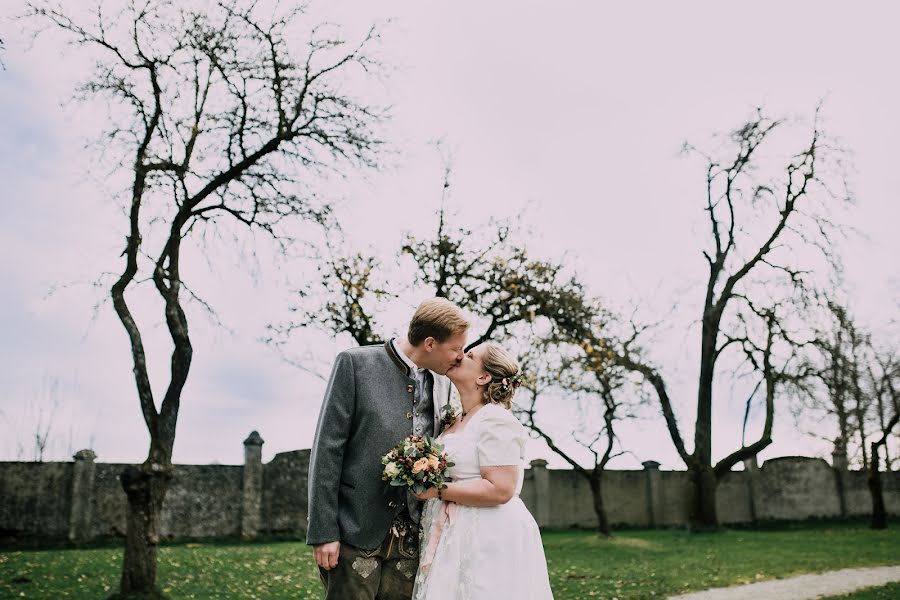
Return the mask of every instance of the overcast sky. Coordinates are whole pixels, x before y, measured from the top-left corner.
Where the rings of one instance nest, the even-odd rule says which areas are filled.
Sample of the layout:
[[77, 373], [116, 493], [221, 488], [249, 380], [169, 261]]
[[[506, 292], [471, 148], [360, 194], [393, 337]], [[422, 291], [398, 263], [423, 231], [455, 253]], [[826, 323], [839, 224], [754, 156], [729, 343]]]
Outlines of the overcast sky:
[[[678, 293], [687, 318], [698, 319], [703, 281], [703, 164], [680, 155], [682, 142], [709, 143], [711, 135], [737, 126], [761, 105], [771, 114], [808, 123], [821, 98], [825, 125], [854, 155], [853, 189], [859, 204], [847, 223], [866, 234], [843, 247], [852, 302], [869, 327], [882, 331], [897, 313], [900, 204], [900, 138], [897, 23], [900, 11], [893, 2], [857, 4], [812, 2], [734, 4], [648, 2], [630, 8], [590, 2], [384, 3], [330, 1], [314, 8], [311, 18], [330, 18], [353, 35], [375, 19], [394, 19], [384, 33], [382, 55], [396, 70], [372, 93], [394, 105], [387, 135], [399, 153], [385, 173], [351, 174], [349, 181], [328, 183], [354, 245], [388, 259], [406, 232], [428, 233], [440, 202], [441, 162], [430, 141], [443, 137], [455, 160], [450, 202], [463, 225], [527, 211], [535, 233], [529, 244], [535, 255], [566, 256], [595, 293], [623, 306], [636, 300], [664, 309]], [[101, 462], [143, 461], [149, 443], [135, 395], [127, 338], [109, 303], [92, 312], [108, 291], [88, 285], [103, 273], [119, 271], [125, 223], [103, 175], [90, 170], [95, 157], [82, 142], [104, 118], [104, 107], [63, 104], [90, 64], [49, 34], [30, 47], [20, 24], [3, 19], [0, 30], [5, 46], [0, 86], [0, 460], [33, 457], [32, 434], [57, 402], [46, 459], [66, 460], [74, 450], [92, 446]], [[242, 251], [215, 255], [211, 270], [203, 259], [188, 258], [194, 288], [214, 305], [227, 330], [195, 310], [190, 315], [195, 360], [182, 402], [174, 460], [179, 463], [242, 463], [242, 440], [255, 428], [265, 440], [264, 457], [310, 445], [325, 383], [288, 365], [258, 340], [267, 324], [286, 319], [290, 284], [305, 277], [297, 266], [276, 260], [262, 242], [253, 258], [254, 241], [247, 237]], [[692, 416], [698, 333], [675, 321], [654, 352], [686, 417]], [[622, 435], [632, 453], [613, 464], [624, 469], [653, 458], [668, 468], [682, 468], [658, 419], [631, 426]], [[164, 387], [167, 343], [155, 301], [150, 294], [134, 297], [147, 331], [154, 389]], [[742, 398], [737, 394], [716, 404], [715, 453], [721, 457], [739, 444]], [[797, 433], [784, 410], [773, 443], [762, 456], [825, 455], [826, 445]], [[346, 342], [311, 333], [294, 340], [297, 355], [311, 350], [325, 366]], [[547, 405], [548, 423], [565, 432], [572, 417], [564, 406]], [[421, 298], [410, 298], [387, 321], [398, 330]], [[536, 441], [528, 452], [560, 464]], [[22, 9], [16, 2], [5, 2], [4, 18]]]

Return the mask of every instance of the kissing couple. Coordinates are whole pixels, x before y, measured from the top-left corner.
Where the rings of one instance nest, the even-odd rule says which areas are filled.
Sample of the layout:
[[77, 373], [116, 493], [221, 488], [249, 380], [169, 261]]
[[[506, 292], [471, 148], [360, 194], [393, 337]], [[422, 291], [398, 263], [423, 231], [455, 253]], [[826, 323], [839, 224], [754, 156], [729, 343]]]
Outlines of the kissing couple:
[[[392, 338], [384, 344], [354, 348], [337, 354], [320, 413], [310, 459], [307, 544], [312, 545], [327, 600], [552, 600], [539, 528], [519, 497], [523, 482], [525, 430], [510, 410], [521, 377], [517, 362], [502, 348], [486, 342], [464, 353], [469, 323], [460, 308], [441, 297], [424, 301], [413, 314], [406, 337]], [[383, 459], [413, 436], [443, 444], [449, 483], [416, 493], [413, 488], [385, 484]]]

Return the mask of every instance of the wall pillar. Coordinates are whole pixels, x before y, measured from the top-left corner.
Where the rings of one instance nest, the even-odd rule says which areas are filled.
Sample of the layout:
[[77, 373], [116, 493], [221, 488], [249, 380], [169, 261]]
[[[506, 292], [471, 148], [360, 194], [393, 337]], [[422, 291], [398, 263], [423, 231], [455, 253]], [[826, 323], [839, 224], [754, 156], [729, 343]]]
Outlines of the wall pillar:
[[243, 471], [243, 494], [241, 518], [241, 538], [246, 539], [252, 539], [259, 533], [261, 526], [262, 487], [263, 473], [261, 450], [264, 442], [257, 431], [253, 431], [244, 442], [245, 450], [245, 461]]
[[549, 472], [547, 468], [548, 461], [541, 459], [535, 459], [530, 462], [530, 466], [533, 474], [534, 494], [535, 512], [534, 517], [539, 527], [545, 527], [549, 525], [550, 521], [550, 493]]
[[743, 461], [747, 477], [748, 505], [751, 522], [756, 523], [758, 519], [756, 500], [756, 492], [758, 484], [759, 469], [756, 455], [748, 458]]
[[646, 505], [648, 517], [648, 522], [650, 527], [656, 527], [662, 524], [661, 476], [659, 470], [660, 462], [651, 460], [641, 462], [645, 470], [646, 480]]
[[73, 456], [74, 460], [72, 477], [71, 500], [68, 537], [71, 542], [78, 543], [88, 541], [93, 537], [91, 533], [91, 526], [93, 514], [94, 498], [95, 461], [96, 455], [91, 449], [82, 449]]

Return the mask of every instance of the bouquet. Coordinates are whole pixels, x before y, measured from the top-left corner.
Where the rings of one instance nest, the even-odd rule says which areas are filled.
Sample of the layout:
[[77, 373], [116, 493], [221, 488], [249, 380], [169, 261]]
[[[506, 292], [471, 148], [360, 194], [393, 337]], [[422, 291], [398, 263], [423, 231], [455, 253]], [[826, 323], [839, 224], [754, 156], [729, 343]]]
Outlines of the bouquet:
[[444, 450], [444, 446], [428, 436], [410, 436], [402, 441], [399, 445], [387, 453], [381, 460], [384, 467], [382, 479], [395, 487], [409, 487], [415, 494], [420, 494], [431, 488], [444, 489], [449, 468], [453, 466]]

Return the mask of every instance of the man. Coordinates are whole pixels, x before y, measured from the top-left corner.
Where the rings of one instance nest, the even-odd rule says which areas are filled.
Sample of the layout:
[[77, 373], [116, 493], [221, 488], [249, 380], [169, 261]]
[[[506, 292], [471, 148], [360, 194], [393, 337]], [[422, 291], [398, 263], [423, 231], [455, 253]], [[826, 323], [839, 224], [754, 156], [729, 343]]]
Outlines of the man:
[[381, 457], [410, 435], [438, 435], [442, 408], [450, 402], [451, 385], [444, 374], [462, 360], [469, 323], [460, 309], [446, 299], [436, 298], [424, 301], [412, 316], [406, 339], [393, 339], [384, 344], [351, 349], [337, 355], [320, 413], [310, 461], [307, 543], [314, 546], [315, 557], [326, 592], [326, 600], [410, 600], [418, 563], [418, 524], [420, 505], [409, 491], [382, 482]]

